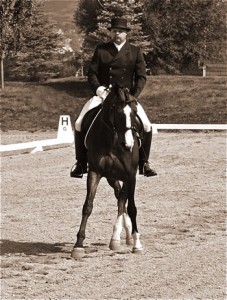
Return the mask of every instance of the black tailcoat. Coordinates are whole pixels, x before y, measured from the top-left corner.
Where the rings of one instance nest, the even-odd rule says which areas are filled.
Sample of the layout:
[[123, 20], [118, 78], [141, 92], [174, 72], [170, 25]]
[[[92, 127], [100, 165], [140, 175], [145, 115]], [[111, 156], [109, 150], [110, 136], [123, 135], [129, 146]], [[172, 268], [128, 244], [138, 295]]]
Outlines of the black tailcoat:
[[146, 72], [144, 58], [142, 52], [139, 47], [133, 45], [126, 41], [126, 42], [119, 52], [115, 46], [112, 42], [105, 43], [97, 46], [93, 55], [88, 72], [88, 79], [94, 94], [99, 86], [105, 86], [107, 87], [111, 84], [117, 83], [124, 87], [129, 88], [131, 94], [138, 97], [144, 87], [146, 80]]

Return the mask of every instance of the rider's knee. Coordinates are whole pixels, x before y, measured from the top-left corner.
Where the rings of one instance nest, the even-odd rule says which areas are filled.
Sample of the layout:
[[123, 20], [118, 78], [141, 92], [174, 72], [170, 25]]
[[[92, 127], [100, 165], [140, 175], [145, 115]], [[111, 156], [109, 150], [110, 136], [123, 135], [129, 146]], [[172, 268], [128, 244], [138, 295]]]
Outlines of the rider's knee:
[[143, 123], [144, 131], [146, 132], [150, 132], [152, 129], [151, 123], [150, 122], [148, 123]]
[[78, 117], [76, 121], [75, 122], [75, 130], [77, 131], [81, 131], [81, 127], [82, 119]]

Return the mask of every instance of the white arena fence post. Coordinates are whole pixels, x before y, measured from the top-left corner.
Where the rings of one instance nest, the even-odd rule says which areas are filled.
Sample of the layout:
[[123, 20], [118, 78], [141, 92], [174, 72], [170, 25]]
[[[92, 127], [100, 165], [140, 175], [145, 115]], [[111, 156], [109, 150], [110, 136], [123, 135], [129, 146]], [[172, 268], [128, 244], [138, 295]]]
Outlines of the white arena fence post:
[[39, 151], [43, 151], [43, 147], [48, 146], [54, 146], [62, 144], [72, 144], [74, 141], [74, 135], [71, 124], [70, 116], [68, 115], [61, 115], [59, 119], [59, 123], [58, 127], [57, 138], [53, 139], [41, 140], [29, 142], [13, 144], [4, 145], [0, 145], [0, 152], [17, 151], [15, 150], [33, 149], [30, 153], [35, 153]]

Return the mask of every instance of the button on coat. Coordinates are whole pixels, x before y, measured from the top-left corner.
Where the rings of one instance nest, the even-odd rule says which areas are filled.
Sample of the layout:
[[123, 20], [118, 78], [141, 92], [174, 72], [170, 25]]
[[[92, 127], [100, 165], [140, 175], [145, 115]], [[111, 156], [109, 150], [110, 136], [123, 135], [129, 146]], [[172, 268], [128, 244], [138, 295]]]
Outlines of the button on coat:
[[144, 59], [142, 52], [139, 47], [134, 46], [128, 42], [126, 42], [119, 52], [113, 43], [109, 42], [97, 46], [91, 61], [88, 72], [88, 80], [94, 93], [99, 86], [105, 86], [107, 87], [111, 84], [117, 83], [124, 87], [128, 88], [131, 94], [138, 98], [146, 82], [146, 71]]

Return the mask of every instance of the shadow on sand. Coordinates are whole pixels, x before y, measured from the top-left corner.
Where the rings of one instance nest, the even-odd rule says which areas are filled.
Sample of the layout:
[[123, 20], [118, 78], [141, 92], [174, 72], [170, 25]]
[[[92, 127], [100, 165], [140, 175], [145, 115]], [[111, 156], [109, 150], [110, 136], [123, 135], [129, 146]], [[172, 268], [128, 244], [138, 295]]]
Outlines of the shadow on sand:
[[38, 242], [24, 242], [16, 241], [4, 240], [4, 239], [0, 241], [1, 242], [0, 253], [1, 256], [8, 254], [22, 253], [28, 255], [36, 255], [52, 253], [64, 253], [69, 252], [64, 248], [66, 247], [68, 243], [54, 243], [54, 244]]

